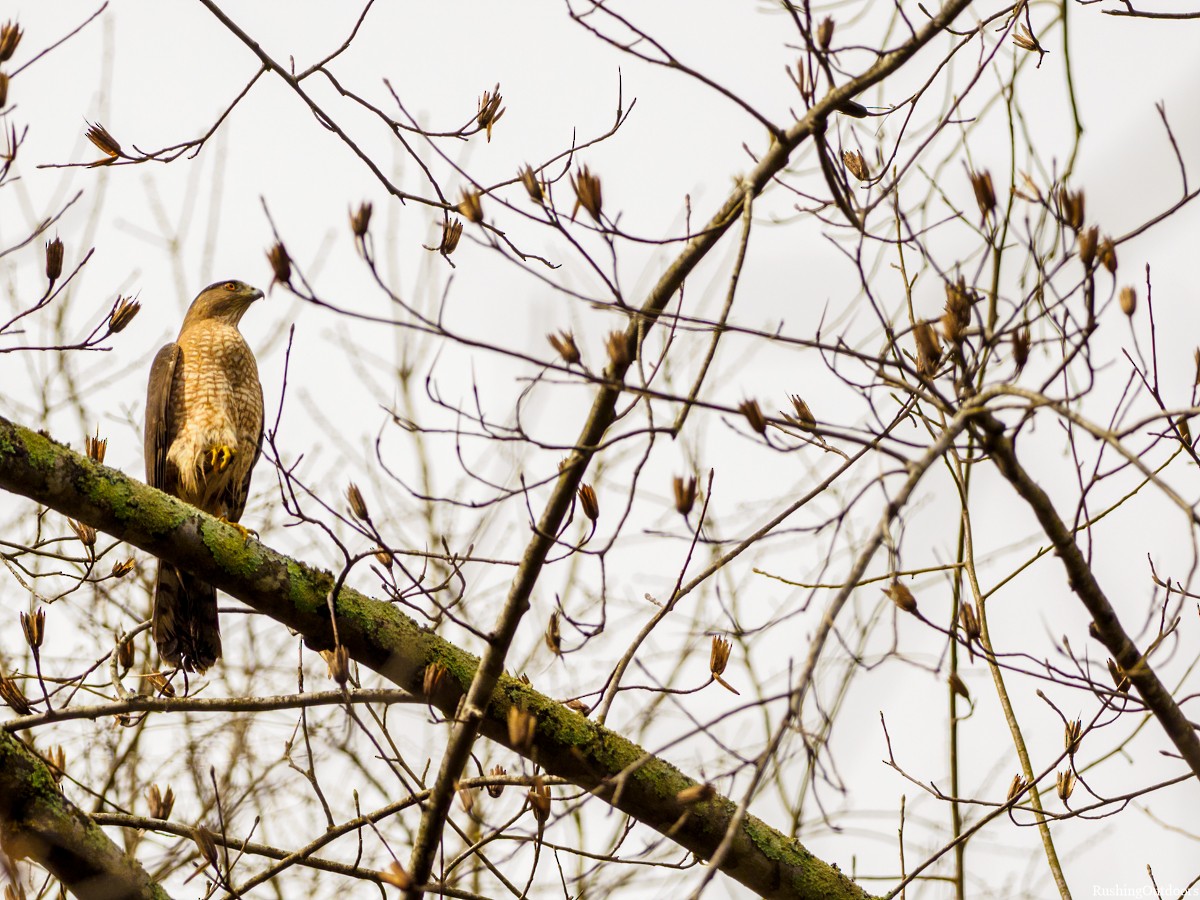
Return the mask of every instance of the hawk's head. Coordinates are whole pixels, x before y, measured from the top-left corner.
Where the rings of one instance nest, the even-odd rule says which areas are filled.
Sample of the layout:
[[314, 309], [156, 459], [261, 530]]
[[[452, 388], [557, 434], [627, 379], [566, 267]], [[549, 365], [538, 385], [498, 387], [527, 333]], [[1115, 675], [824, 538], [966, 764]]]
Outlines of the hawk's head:
[[230, 280], [212, 284], [202, 290], [192, 303], [185, 317], [185, 326], [190, 322], [215, 319], [236, 326], [245, 312], [254, 301], [263, 297], [262, 291], [240, 281]]

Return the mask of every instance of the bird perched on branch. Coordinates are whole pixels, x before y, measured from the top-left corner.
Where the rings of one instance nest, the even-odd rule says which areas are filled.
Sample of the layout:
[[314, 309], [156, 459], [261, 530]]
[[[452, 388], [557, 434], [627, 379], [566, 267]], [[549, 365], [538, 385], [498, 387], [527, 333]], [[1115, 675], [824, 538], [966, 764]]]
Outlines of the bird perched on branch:
[[[255, 357], [237, 327], [250, 305], [264, 293], [238, 280], [214, 283], [200, 292], [186, 313], [178, 338], [159, 350], [151, 367], [147, 396], [144, 442], [147, 483], [230, 523], [237, 523], [245, 507], [253, 467], [260, 453], [263, 428], [263, 397]], [[161, 657], [167, 664], [202, 673], [222, 655], [215, 588], [201, 577], [160, 560], [154, 590], [152, 629]]]

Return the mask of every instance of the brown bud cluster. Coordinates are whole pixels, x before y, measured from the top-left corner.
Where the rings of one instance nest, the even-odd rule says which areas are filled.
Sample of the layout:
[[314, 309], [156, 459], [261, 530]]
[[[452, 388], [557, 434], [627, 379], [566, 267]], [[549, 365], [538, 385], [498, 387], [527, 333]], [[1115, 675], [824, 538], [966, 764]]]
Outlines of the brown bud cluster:
[[122, 149], [120, 144], [102, 124], [98, 123], [90, 123], [85, 133], [85, 137], [98, 149], [108, 157], [96, 163], [101, 165], [111, 162], [122, 155]]
[[100, 438], [97, 426], [96, 436], [85, 436], [85, 451], [88, 458], [98, 463], [103, 463], [106, 455], [107, 439]]
[[898, 580], [893, 580], [888, 587], [884, 588], [883, 592], [901, 611], [912, 614], [916, 613], [918, 608], [917, 601], [909, 588]]
[[1027, 325], [1025, 328], [1018, 331], [1012, 337], [1013, 358], [1018, 372], [1022, 371], [1028, 360], [1031, 343], [1031, 334]]
[[1034, 52], [1041, 51], [1041, 47], [1036, 38], [1025, 25], [1019, 25], [1013, 35], [1013, 43], [1017, 46], [1027, 51]]
[[56, 745], [46, 752], [44, 756], [45, 760], [56, 783], [60, 785], [65, 774], [65, 749], [60, 745]]
[[1066, 723], [1064, 729], [1064, 747], [1069, 756], [1073, 757], [1079, 749], [1082, 733], [1082, 725], [1080, 717]]
[[[7, 21], [0, 28], [0, 62], [7, 62], [13, 55], [23, 35], [23, 31], [17, 23], [12, 21]], [[0, 102], [1, 107], [4, 102]]]
[[852, 151], [843, 151], [842, 158], [846, 169], [856, 178], [861, 182], [865, 182], [869, 180], [870, 176], [866, 162], [860, 151], [854, 150]]
[[554, 655], [560, 657], [562, 657], [560, 619], [560, 614], [556, 610], [550, 616], [544, 636], [545, 642], [547, 646]]
[[542, 185], [531, 166], [526, 165], [519, 170], [519, 178], [522, 184], [525, 188], [530, 199], [539, 205], [543, 204], [545, 198]]
[[15, 680], [0, 670], [0, 698], [20, 716], [28, 715], [32, 710], [31, 706]]
[[458, 219], [448, 219], [443, 221], [441, 241], [436, 249], [444, 256], [449, 257], [457, 248], [463, 229], [463, 222]]
[[936, 332], [929, 321], [920, 321], [915, 326], [913, 332], [917, 350], [916, 365], [918, 374], [924, 377], [933, 377], [936, 373], [938, 365], [942, 357], [942, 348]]
[[1107, 666], [1111, 677], [1117, 690], [1123, 694], [1128, 694], [1131, 686], [1131, 683], [1128, 677], [1117, 663], [1111, 657], [1107, 661]]
[[426, 699], [431, 701], [437, 690], [447, 671], [444, 665], [439, 662], [433, 662], [425, 668], [423, 679], [423, 691]]
[[267, 257], [273, 273], [272, 287], [275, 283], [289, 285], [292, 272], [291, 268], [292, 264], [290, 256], [281, 242], [276, 242], [267, 252]]
[[192, 837], [202, 857], [208, 865], [216, 867], [219, 860], [214, 833], [202, 825], [196, 825], [192, 831]]
[[370, 522], [370, 513], [364, 498], [358, 486], [352, 482], [347, 487], [346, 494], [350, 511], [353, 516], [363, 521]]
[[1118, 296], [1120, 309], [1128, 317], [1132, 317], [1136, 311], [1137, 303], [1137, 294], [1136, 289], [1131, 286], [1126, 285], [1121, 288]]
[[470, 813], [473, 809], [478, 788], [461, 786], [456, 790], [459, 800], [464, 812]]
[[780, 413], [785, 419], [804, 430], [815, 430], [816, 419], [807, 403], [797, 394], [790, 394], [789, 399], [792, 404], [794, 414]]
[[1085, 218], [1085, 200], [1083, 191], [1071, 192], [1064, 186], [1059, 189], [1058, 196], [1061, 218], [1074, 232], [1079, 233], [1082, 229]]
[[509, 707], [507, 718], [508, 733], [511, 746], [522, 754], [527, 754], [531, 747], [536, 730], [537, 720], [533, 713], [513, 705]]
[[1015, 801], [1025, 789], [1027, 785], [1025, 778], [1019, 773], [1012, 778], [1006, 797], [1006, 803], [1011, 803]]
[[482, 193], [465, 188], [461, 191], [461, 199], [457, 208], [464, 218], [473, 223], [478, 224], [483, 222], [482, 199]]
[[[488, 794], [493, 798], [497, 798], [501, 796], [504, 788], [504, 784], [488, 784], [486, 787]], [[502, 766], [496, 765], [488, 773], [491, 778], [503, 778], [508, 775], [506, 769]]]
[[128, 638], [118, 643], [116, 648], [118, 664], [122, 670], [127, 671], [132, 667], [135, 659], [135, 650], [134, 643], [132, 638]]
[[86, 549], [89, 558], [93, 558], [94, 554], [94, 549], [97, 538], [97, 530], [91, 526], [73, 519], [68, 519], [68, 525]]
[[380, 880], [402, 890], [407, 890], [413, 886], [413, 879], [398, 861], [393, 860], [387, 869], [378, 873]]
[[1086, 270], [1091, 271], [1095, 260], [1099, 237], [1099, 226], [1092, 226], [1086, 230], [1080, 233], [1077, 241], [1079, 257]]
[[529, 804], [539, 824], [544, 824], [548, 819], [551, 806], [551, 797], [549, 788], [538, 774], [533, 780], [533, 785], [528, 794]]
[[969, 172], [969, 177], [978, 207], [984, 220], [993, 215], [996, 207], [996, 197], [991, 176], [988, 170]]
[[572, 332], [568, 330], [562, 330], [556, 334], [554, 333], [547, 334], [547, 339], [567, 365], [579, 364], [581, 360], [581, 355]]
[[941, 321], [942, 333], [951, 344], [960, 344], [965, 336], [965, 332], [970, 323], [972, 306], [977, 298], [967, 287], [961, 275], [956, 282], [945, 282], [945, 290], [947, 299]]
[[486, 130], [487, 141], [490, 142], [491, 135], [493, 126], [500, 120], [506, 110], [501, 108], [502, 98], [500, 91], [500, 86], [498, 82], [492, 91], [484, 91], [480, 99], [476, 116], [476, 122], [479, 127]]
[[350, 217], [350, 225], [352, 233], [357, 240], [362, 241], [368, 233], [373, 208], [371, 203], [364, 201], [359, 207], [351, 212]]
[[0, 109], [3, 109], [7, 102], [7, 97], [9, 82], [9, 77], [6, 73], [0, 72]]
[[321, 655], [327, 663], [329, 676], [341, 687], [345, 686], [349, 680], [349, 659], [347, 647], [340, 644], [332, 650], [321, 651]]
[[1115, 275], [1118, 265], [1117, 256], [1114, 243], [1110, 235], [1105, 235], [1100, 241], [1097, 248], [1097, 256], [1101, 265], [1111, 274]]
[[722, 677], [729, 660], [732, 646], [730, 641], [720, 636], [713, 636], [711, 643], [710, 656], [710, 673], [713, 680], [737, 696], [741, 694]]
[[56, 237], [52, 240], [47, 242], [45, 246], [45, 270], [48, 281], [51, 285], [60, 277], [63, 269], [64, 251], [64, 246], [60, 238]]
[[569, 177], [577, 199], [571, 215], [572, 221], [581, 205], [598, 223], [602, 223], [602, 190], [600, 178], [590, 172], [589, 166], [584, 165]]
[[676, 475], [673, 479], [673, 488], [675, 508], [685, 518], [689, 515], [694, 506], [697, 494], [697, 482], [695, 476], [682, 477]]
[[710, 800], [716, 796], [716, 789], [710, 784], [705, 783], [691, 785], [677, 792], [675, 800], [683, 806], [690, 806], [694, 804]]
[[134, 558], [130, 558], [123, 561], [118, 561], [113, 564], [111, 571], [111, 575], [116, 578], [120, 578], [136, 569], [136, 564]]
[[594, 523], [598, 518], [599, 512], [598, 500], [594, 489], [591, 485], [584, 483], [578, 489], [578, 496], [584, 515]]
[[615, 330], [608, 334], [606, 341], [606, 349], [610, 362], [615, 369], [625, 369], [632, 361], [625, 331]]
[[1076, 777], [1073, 771], [1069, 770], [1065, 770], [1057, 773], [1056, 778], [1056, 788], [1059, 799], [1065, 804], [1069, 801], [1074, 789], [1076, 781]]
[[965, 683], [957, 672], [952, 672], [948, 677], [948, 683], [952, 693], [961, 697], [969, 703], [971, 698], [969, 691]]
[[169, 785], [163, 792], [156, 783], [151, 785], [145, 792], [150, 818], [161, 820], [169, 819], [175, 800], [173, 790]]
[[751, 429], [755, 432], [761, 435], [765, 435], [767, 428], [767, 422], [756, 399], [747, 399], [737, 406], [737, 410], [744, 416]]
[[981, 635], [981, 626], [975, 608], [972, 603], [964, 601], [961, 605], [960, 610], [960, 619], [965, 638], [968, 644], [970, 644], [978, 640]]
[[40, 607], [30, 614], [22, 612], [19, 617], [26, 641], [35, 652], [40, 648], [44, 640], [45, 626], [45, 611]]
[[119, 296], [116, 301], [108, 319], [108, 331], [112, 334], [117, 334], [124, 330], [141, 309], [140, 302], [135, 299]]
[[818, 25], [816, 37], [818, 45], [822, 51], [828, 51], [835, 28], [835, 23], [832, 17], [825, 17]]

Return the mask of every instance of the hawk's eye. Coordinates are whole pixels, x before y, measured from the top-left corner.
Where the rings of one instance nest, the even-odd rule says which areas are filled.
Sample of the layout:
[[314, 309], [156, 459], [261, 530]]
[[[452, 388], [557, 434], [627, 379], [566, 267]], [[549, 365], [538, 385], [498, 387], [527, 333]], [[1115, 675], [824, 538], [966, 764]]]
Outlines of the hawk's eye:
[[237, 283], [232, 281], [224, 283], [224, 289], [231, 292], [235, 292], [237, 289]]

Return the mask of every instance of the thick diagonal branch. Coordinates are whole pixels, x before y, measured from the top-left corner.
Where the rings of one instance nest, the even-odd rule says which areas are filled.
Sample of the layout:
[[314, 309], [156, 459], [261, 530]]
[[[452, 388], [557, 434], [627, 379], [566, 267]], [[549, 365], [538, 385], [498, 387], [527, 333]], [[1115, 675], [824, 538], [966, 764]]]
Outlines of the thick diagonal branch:
[[1200, 744], [1195, 729], [1124, 629], [1116, 613], [1075, 541], [1071, 531], [1058, 515], [1050, 498], [1019, 463], [1012, 440], [1005, 432], [1003, 424], [991, 414], [984, 413], [977, 417], [983, 444], [1000, 472], [1031, 508], [1066, 569], [1069, 585], [1091, 614], [1095, 633], [1138, 691], [1144, 702], [1194, 773], [1200, 778]]
[[0, 845], [9, 857], [31, 859], [52, 874], [75, 896], [84, 900], [170, 900], [163, 888], [154, 882], [138, 862], [128, 857], [89, 817], [61, 793], [47, 764], [16, 737], [0, 729]]
[[[95, 463], [44, 436], [0, 418], [0, 489], [23, 495], [72, 518], [77, 519], [203, 577], [223, 591], [302, 634], [310, 646], [321, 649], [334, 646], [326, 599], [333, 586], [334, 576], [277, 553], [202, 512], [107, 467]], [[534, 746], [524, 752], [546, 770], [595, 793], [597, 797], [653, 828], [704, 860], [712, 856], [736, 811], [734, 802], [722, 797], [685, 807], [676, 798], [680, 791], [698, 784], [671, 764], [510, 677], [501, 675], [493, 692], [481, 705], [480, 733], [520, 753], [508, 740], [507, 715], [513, 705], [536, 715]], [[451, 718], [476, 679], [480, 661], [402, 614], [397, 607], [344, 588], [334, 602], [338, 633], [350, 656], [415, 696], [422, 696], [426, 667], [438, 662], [446, 671], [429, 702]], [[796, 842], [750, 815], [736, 829], [732, 850], [719, 868], [761, 896], [803, 900], [823, 898], [862, 900], [868, 895], [831, 865], [818, 859]]]

